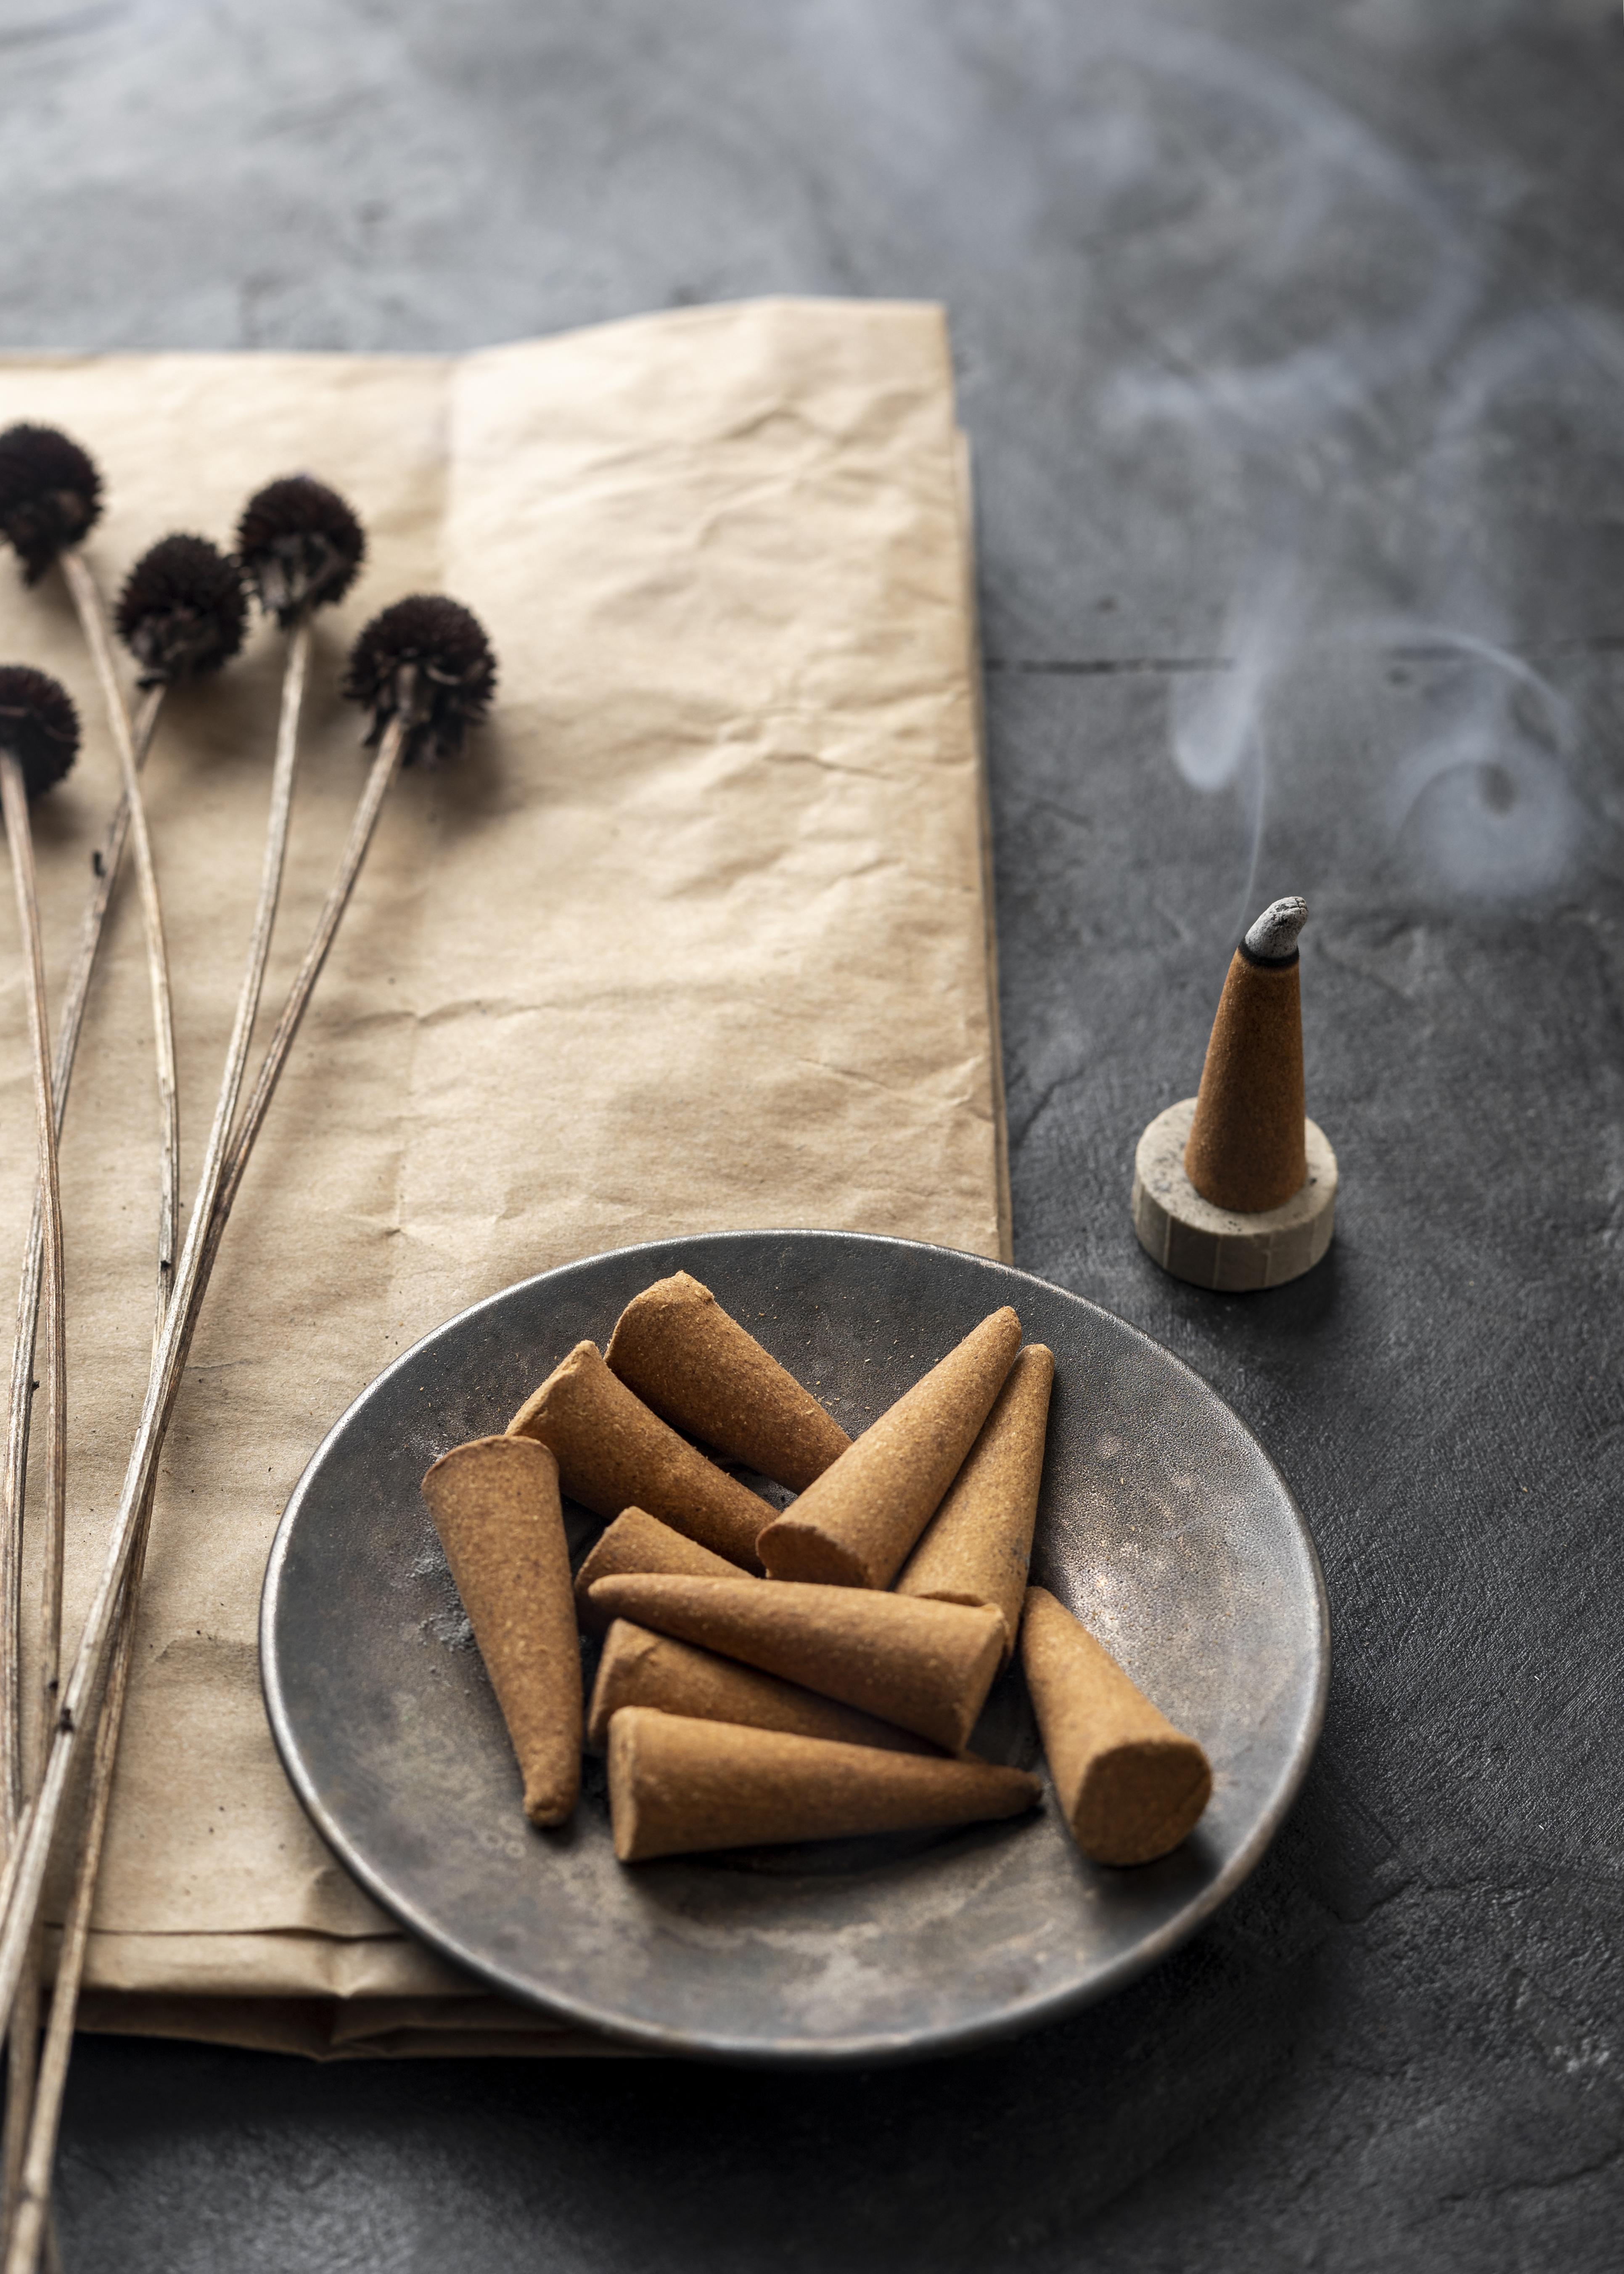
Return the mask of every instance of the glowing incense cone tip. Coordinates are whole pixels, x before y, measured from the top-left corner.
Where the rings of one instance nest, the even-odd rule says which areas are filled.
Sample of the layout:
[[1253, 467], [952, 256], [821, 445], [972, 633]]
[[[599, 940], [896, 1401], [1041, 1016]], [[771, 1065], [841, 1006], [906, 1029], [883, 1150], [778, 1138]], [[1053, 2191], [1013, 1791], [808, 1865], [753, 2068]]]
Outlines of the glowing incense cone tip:
[[984, 1764], [933, 1759], [778, 1732], [680, 1717], [646, 1707], [627, 1706], [614, 1713], [608, 1731], [608, 1779], [615, 1854], [625, 1864], [670, 1855], [965, 1824], [1025, 1813], [1041, 1798], [1039, 1781], [1021, 1771]]
[[443, 1455], [426, 1473], [421, 1485], [522, 1769], [526, 1816], [538, 1826], [558, 1826], [572, 1813], [578, 1790], [583, 1718], [581, 1668], [556, 1463], [549, 1449], [530, 1440], [503, 1435], [471, 1441]]
[[1079, 1849], [1095, 1862], [1124, 1867], [1153, 1861], [1174, 1849], [1192, 1830], [1210, 1798], [1213, 1774], [1202, 1747], [1177, 1729], [1138, 1688], [1099, 1641], [1048, 1590], [1034, 1586], [1028, 1591], [1022, 1630], [1021, 1656], [1048, 1764], [1065, 1818]]
[[814, 1482], [847, 1448], [851, 1440], [819, 1402], [732, 1316], [701, 1282], [680, 1271], [646, 1288], [622, 1312], [606, 1351], [606, 1363], [653, 1411], [676, 1427], [797, 1492]]
[[874, 1589], [888, 1589], [967, 1456], [1014, 1362], [1021, 1334], [1015, 1310], [1005, 1306], [988, 1317], [869, 1427], [761, 1536], [759, 1549], [770, 1577]]
[[740, 1566], [757, 1570], [756, 1536], [773, 1513], [771, 1506], [711, 1462], [646, 1407], [609, 1369], [594, 1343], [580, 1343], [530, 1397], [508, 1425], [508, 1434], [536, 1438], [557, 1455], [564, 1493], [606, 1519], [635, 1507]]
[[1299, 896], [1289, 896], [1273, 902], [1253, 922], [1244, 935], [1244, 946], [1250, 956], [1261, 962], [1285, 962], [1297, 953], [1299, 936], [1307, 921], [1309, 912], [1306, 900]]
[[590, 1591], [599, 1579], [628, 1572], [734, 1578], [740, 1576], [739, 1567], [637, 1508], [628, 1508], [608, 1525], [590, 1551], [575, 1577], [575, 1595], [580, 1625], [590, 1633], [602, 1635], [609, 1620], [590, 1600]]
[[629, 1574], [597, 1582], [590, 1599], [598, 1610], [742, 1661], [959, 1751], [966, 1744], [1000, 1662], [1004, 1623], [996, 1610], [904, 1597], [880, 1591], [809, 1584]]
[[797, 1684], [695, 1645], [617, 1618], [609, 1627], [589, 1711], [586, 1742], [594, 1751], [605, 1748], [613, 1715], [625, 1706], [646, 1706], [689, 1718], [763, 1728], [889, 1751], [930, 1753], [929, 1741]]

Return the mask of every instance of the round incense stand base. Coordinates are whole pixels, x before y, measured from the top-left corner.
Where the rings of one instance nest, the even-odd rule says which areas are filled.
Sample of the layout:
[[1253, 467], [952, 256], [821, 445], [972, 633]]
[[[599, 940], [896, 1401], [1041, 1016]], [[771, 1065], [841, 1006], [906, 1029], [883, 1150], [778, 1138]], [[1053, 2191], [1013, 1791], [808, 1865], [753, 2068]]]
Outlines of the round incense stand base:
[[1218, 1208], [1198, 1193], [1184, 1171], [1184, 1153], [1198, 1101], [1191, 1097], [1166, 1110], [1147, 1126], [1137, 1148], [1131, 1209], [1139, 1242], [1158, 1264], [1180, 1279], [1217, 1291], [1252, 1291], [1278, 1286], [1308, 1271], [1324, 1256], [1332, 1239], [1338, 1173], [1335, 1157], [1322, 1132], [1311, 1118], [1304, 1123], [1309, 1175], [1303, 1187], [1279, 1208], [1253, 1215]]

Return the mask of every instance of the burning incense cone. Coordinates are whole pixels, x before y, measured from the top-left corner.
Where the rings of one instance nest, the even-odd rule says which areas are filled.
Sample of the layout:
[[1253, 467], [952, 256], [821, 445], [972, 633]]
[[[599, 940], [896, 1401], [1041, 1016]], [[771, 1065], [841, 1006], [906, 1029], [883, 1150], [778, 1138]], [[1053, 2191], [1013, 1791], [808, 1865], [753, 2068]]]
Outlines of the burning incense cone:
[[1048, 1412], [1054, 1373], [1053, 1353], [1036, 1344], [1020, 1351], [987, 1421], [949, 1491], [896, 1581], [897, 1594], [996, 1608], [1004, 1624], [1004, 1664], [1012, 1654], [1020, 1621], [1042, 1473]]
[[523, 1774], [525, 1815], [537, 1826], [552, 1826], [568, 1820], [578, 1794], [583, 1715], [582, 1679], [556, 1464], [549, 1450], [530, 1440], [503, 1435], [478, 1439], [454, 1449], [432, 1465], [421, 1486], [508, 1728]]
[[860, 1436], [837, 1461], [762, 1533], [758, 1548], [770, 1577], [876, 1589], [888, 1588], [937, 1507], [978, 1434], [1013, 1362], [1020, 1341], [1019, 1321], [1007, 1306], [990, 1315]]
[[608, 1773], [615, 1853], [623, 1864], [684, 1853], [965, 1824], [1024, 1813], [1041, 1798], [1039, 1781], [1016, 1769], [914, 1757], [778, 1732], [721, 1724], [630, 1706], [615, 1713], [609, 1732]]
[[738, 1566], [636, 1508], [627, 1508], [602, 1532], [575, 1575], [575, 1593], [578, 1623], [586, 1632], [602, 1635], [610, 1622], [590, 1600], [590, 1589], [601, 1578], [626, 1572], [669, 1574], [732, 1578], [739, 1577]]
[[987, 1609], [816, 1585], [629, 1574], [599, 1580], [590, 1593], [594, 1608], [752, 1665], [959, 1751], [967, 1742], [998, 1666], [1004, 1630], [998, 1614]]
[[823, 1407], [720, 1306], [709, 1290], [684, 1271], [644, 1289], [620, 1314], [606, 1351], [606, 1364], [654, 1412], [677, 1428], [795, 1491], [801, 1491], [846, 1450], [851, 1440]]
[[1232, 959], [1209, 1042], [1199, 1096], [1168, 1109], [1147, 1127], [1137, 1150], [1132, 1205], [1137, 1235], [1153, 1259], [1175, 1276], [1218, 1291], [1244, 1291], [1284, 1284], [1320, 1261], [1333, 1235], [1337, 1172], [1335, 1156], [1322, 1133], [1304, 1116], [1297, 938], [1308, 914], [1305, 900], [1293, 897], [1273, 903], [1255, 922]]
[[530, 1436], [549, 1446], [558, 1458], [564, 1492], [598, 1514], [610, 1517], [635, 1506], [738, 1565], [757, 1570], [756, 1537], [772, 1512], [769, 1505], [705, 1457], [654, 1414], [609, 1370], [595, 1344], [583, 1341], [534, 1392], [508, 1424], [508, 1434]]
[[1022, 1659], [1047, 1759], [1064, 1816], [1079, 1849], [1096, 1863], [1124, 1866], [1151, 1862], [1174, 1849], [1192, 1830], [1210, 1798], [1213, 1774], [1202, 1747], [1176, 1728], [1132, 1682], [1101, 1644], [1047, 1590], [1034, 1585], [1027, 1593], [1022, 1634]]
[[587, 1743], [594, 1750], [603, 1751], [613, 1715], [625, 1706], [646, 1706], [688, 1718], [734, 1724], [889, 1751], [929, 1753], [928, 1741], [805, 1688], [692, 1645], [616, 1618], [610, 1626], [588, 1713]]

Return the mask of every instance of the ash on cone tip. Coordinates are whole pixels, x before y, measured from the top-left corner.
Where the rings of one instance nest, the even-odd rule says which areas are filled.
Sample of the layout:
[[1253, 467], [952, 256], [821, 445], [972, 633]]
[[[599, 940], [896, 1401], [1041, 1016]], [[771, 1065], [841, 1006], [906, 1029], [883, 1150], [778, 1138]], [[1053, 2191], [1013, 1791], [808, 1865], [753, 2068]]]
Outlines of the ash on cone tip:
[[0, 433], [0, 536], [17, 550], [26, 585], [37, 584], [64, 549], [79, 542], [97, 521], [102, 508], [102, 480], [94, 462], [78, 444], [55, 428], [22, 422]]
[[1249, 955], [1262, 962], [1285, 962], [1297, 953], [1298, 938], [1310, 914], [1305, 898], [1289, 896], [1275, 900], [1259, 915], [1244, 935], [1244, 946]]
[[275, 614], [282, 629], [289, 629], [303, 609], [335, 604], [352, 585], [366, 552], [364, 527], [345, 500], [327, 485], [304, 473], [274, 480], [254, 494], [244, 508], [237, 532], [237, 555], [266, 613]]
[[27, 797], [32, 801], [60, 781], [71, 769], [79, 747], [79, 729], [77, 711], [67, 691], [51, 676], [28, 666], [0, 666], [0, 749], [11, 753], [19, 761]]

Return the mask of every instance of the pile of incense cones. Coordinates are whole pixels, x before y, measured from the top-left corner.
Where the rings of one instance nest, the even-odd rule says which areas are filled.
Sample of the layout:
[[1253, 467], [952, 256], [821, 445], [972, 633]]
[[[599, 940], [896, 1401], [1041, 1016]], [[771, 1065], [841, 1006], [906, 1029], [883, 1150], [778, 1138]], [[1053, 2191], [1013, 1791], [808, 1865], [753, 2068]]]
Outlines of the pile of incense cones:
[[[403, 767], [454, 759], [492, 698], [496, 660], [476, 618], [445, 596], [412, 596], [381, 611], [354, 643], [343, 690], [365, 713], [371, 759], [336, 873], [244, 1099], [286, 859], [315, 616], [350, 593], [367, 550], [362, 523], [341, 494], [306, 473], [274, 479], [246, 502], [229, 548], [184, 531], [157, 538], [110, 603], [81, 546], [104, 513], [103, 482], [88, 452], [54, 428], [22, 424], [0, 433], [0, 535], [14, 550], [26, 588], [59, 574], [75, 612], [121, 789], [96, 853], [76, 953], [52, 1015], [29, 809], [67, 774], [86, 730], [67, 690], [25, 661], [0, 667], [0, 802], [11, 870], [29, 1026], [37, 1179], [19, 1297], [0, 1520], [0, 2027], [6, 2043], [6, 2109], [0, 2158], [0, 2274], [22, 2274], [56, 2259], [50, 2211], [51, 2171], [125, 1698], [158, 1463], [199, 1316], [245, 1168], [366, 855], [387, 795]], [[71, 1491], [64, 1262], [75, 1230], [64, 1221], [56, 1153], [88, 996], [127, 849], [139, 900], [151, 1006], [162, 1196], [154, 1231], [154, 1336], [147, 1389], [91, 1608], [70, 1653], [63, 1631], [65, 1514]], [[238, 656], [248, 635], [252, 599], [284, 642], [280, 712], [264, 723], [269, 772], [264, 853], [230, 1040], [189, 1208], [184, 1210], [172, 1000], [161, 886], [162, 852], [148, 831], [140, 779], [171, 688], [212, 678]], [[43, 1886], [55, 1864], [71, 1888], [49, 1998], [41, 1974]], [[44, 1491], [28, 1506], [29, 1442], [35, 1381], [44, 1392]], [[25, 1547], [44, 1572], [38, 1608], [23, 1601]], [[25, 1638], [39, 1677], [24, 1694]], [[229, 962], [241, 943], [222, 938], [217, 953]]]
[[[582, 1744], [605, 1756], [615, 1855], [628, 1866], [665, 1856], [941, 1828], [1019, 1816], [1039, 1805], [1043, 1788], [1028, 1769], [981, 1758], [971, 1742], [993, 1682], [1019, 1653], [1061, 1811], [1076, 1845], [1094, 1863], [1125, 1868], [1156, 1861], [1187, 1838], [1209, 1801], [1213, 1773], [1201, 1745], [1170, 1722], [1076, 1616], [1027, 1575], [1041, 1484], [1054, 1359], [1006, 1306], [982, 1320], [855, 1440], [697, 1281], [681, 1271], [642, 1291], [616, 1321], [606, 1351], [578, 1344], [501, 1432], [450, 1449], [425, 1476], [424, 1493], [508, 1729], [529, 1820], [545, 1829], [568, 1823], [580, 1795]], [[560, 1495], [610, 1519], [572, 1581]], [[797, 1495], [780, 1510], [697, 1449], [693, 1438]], [[576, 1626], [603, 1644], [588, 1701]]]

